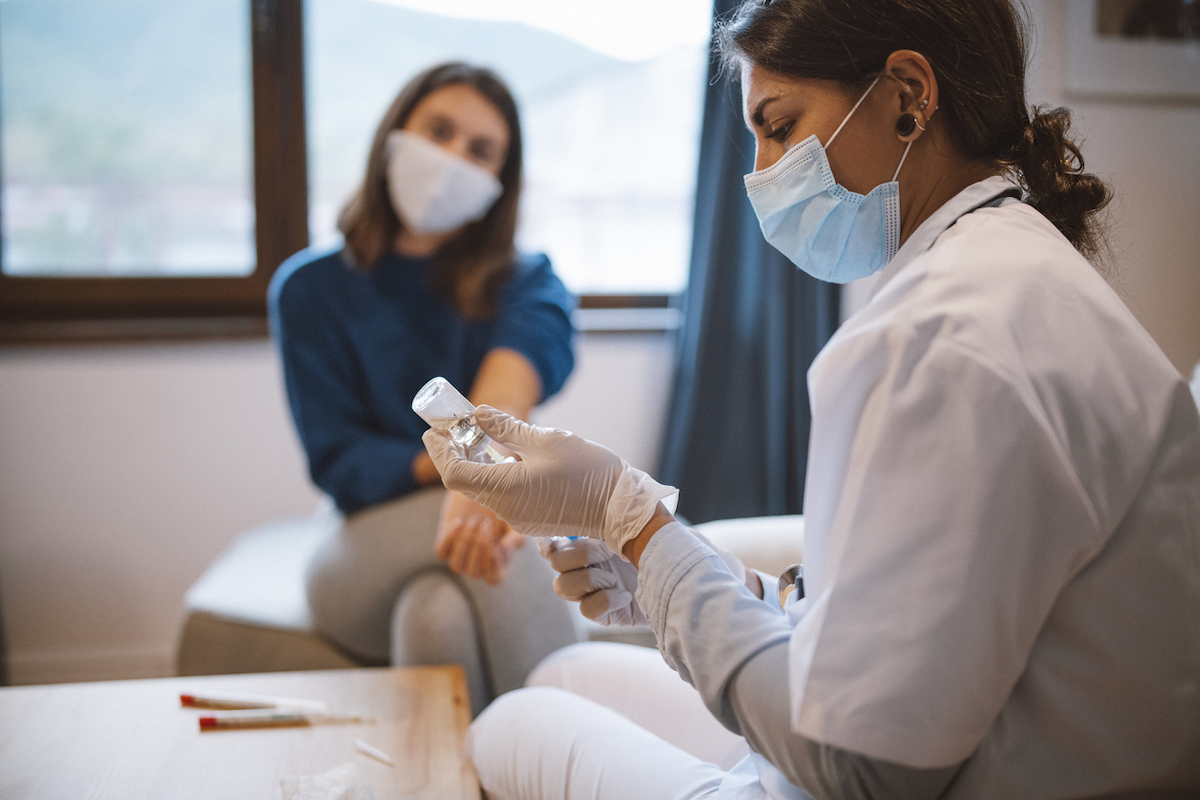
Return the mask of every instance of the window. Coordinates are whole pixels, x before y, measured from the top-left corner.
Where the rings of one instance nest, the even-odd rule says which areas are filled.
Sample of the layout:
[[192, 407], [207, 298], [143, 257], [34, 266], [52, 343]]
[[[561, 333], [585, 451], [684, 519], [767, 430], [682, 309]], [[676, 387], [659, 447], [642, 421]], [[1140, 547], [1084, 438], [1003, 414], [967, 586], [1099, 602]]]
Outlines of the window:
[[0, 0], [0, 130], [3, 176], [0, 198], [0, 339], [193, 334], [263, 331], [265, 287], [276, 264], [307, 242], [300, 6], [298, 0]]
[[335, 215], [360, 178], [373, 128], [397, 89], [420, 69], [439, 60], [459, 58], [492, 66], [510, 82], [521, 104], [526, 143], [526, 187], [519, 240], [522, 248], [548, 251], [567, 284], [581, 295], [664, 296], [682, 290], [686, 275], [711, 5], [707, 0], [616, 0], [601, 4], [569, 4], [542, 0], [230, 0], [0, 0], [0, 338], [92, 337], [116, 318], [128, 335], [132, 319], [152, 336], [213, 330], [262, 331], [266, 286], [276, 265], [309, 242], [336, 242]]
[[9, 276], [44, 277], [245, 276], [254, 268], [248, 33], [241, 0], [95, 2], [87, 0], [8, 0], [0, 6], [4, 125], [4, 272]]
[[493, 67], [510, 84], [520, 104], [525, 145], [525, 183], [519, 244], [525, 249], [548, 251], [559, 274], [573, 291], [586, 295], [673, 294], [684, 288], [690, 247], [694, 189], [712, 7], [711, 0], [610, 0], [604, 3], [565, 3], [560, 0], [458, 0], [309, 0], [305, 10], [311, 183], [310, 230], [314, 244], [336, 242], [335, 215], [361, 178], [370, 140], [379, 119], [399, 88], [420, 70], [439, 61], [458, 59]]

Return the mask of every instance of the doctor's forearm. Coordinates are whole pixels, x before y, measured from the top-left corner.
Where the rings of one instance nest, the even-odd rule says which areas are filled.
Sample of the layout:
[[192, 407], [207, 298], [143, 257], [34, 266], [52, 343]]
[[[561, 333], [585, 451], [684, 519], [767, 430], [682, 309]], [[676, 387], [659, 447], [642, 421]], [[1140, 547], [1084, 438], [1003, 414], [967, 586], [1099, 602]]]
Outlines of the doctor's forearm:
[[768, 646], [789, 640], [793, 628], [777, 607], [753, 595], [739, 576], [735, 575], [711, 547], [682, 525], [673, 521], [657, 530], [641, 552], [637, 599], [650, 620], [658, 638], [659, 648], [667, 663], [698, 690], [707, 707], [725, 726], [738, 733], [726, 696], [729, 682], [747, 660]]
[[752, 749], [766, 758], [792, 783], [802, 788], [818, 800], [922, 800], [939, 797], [958, 771], [958, 766], [936, 769], [917, 769], [875, 759], [798, 736], [791, 730], [789, 685], [788, 642], [781, 642], [759, 652], [745, 663], [730, 683], [726, 702]]
[[664, 525], [646, 538], [641, 556], [638, 601], [652, 622], [665, 661], [698, 690], [707, 707], [724, 726], [745, 736], [754, 748], [780, 770], [788, 780], [822, 800], [865, 800], [870, 797], [902, 800], [937, 797], [958, 769], [918, 770], [879, 761], [802, 738], [791, 731], [788, 648], [793, 627], [779, 609], [753, 596], [713, 551], [684, 526], [676, 523]]
[[642, 554], [656, 532], [669, 523], [676, 521], [673, 515], [659, 502], [651, 518], [636, 537], [626, 542], [622, 549], [622, 553], [635, 567], [639, 566]]

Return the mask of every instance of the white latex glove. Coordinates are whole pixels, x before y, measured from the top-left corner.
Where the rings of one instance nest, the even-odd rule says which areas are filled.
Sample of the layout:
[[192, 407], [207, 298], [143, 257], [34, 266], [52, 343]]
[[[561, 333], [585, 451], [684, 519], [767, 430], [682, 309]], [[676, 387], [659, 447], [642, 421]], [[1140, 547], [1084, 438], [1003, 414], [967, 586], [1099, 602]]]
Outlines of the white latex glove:
[[[649, 621], [636, 599], [638, 571], [631, 563], [613, 553], [599, 541], [585, 538], [575, 539], [552, 537], [537, 540], [538, 550], [559, 573], [554, 582], [554, 591], [565, 599], [580, 603], [580, 609], [584, 616], [603, 625], [647, 625]], [[735, 577], [761, 598], [762, 592], [758, 576], [746, 569], [741, 561], [731, 552], [715, 545], [698, 531], [692, 530], [693, 534], [716, 553]]]
[[554, 582], [554, 590], [560, 597], [580, 604], [580, 609], [584, 616], [603, 625], [645, 626], [649, 621], [635, 599], [634, 593], [637, 588], [637, 570], [632, 564], [611, 552], [603, 542], [588, 538], [569, 539], [560, 537], [537, 540], [539, 551], [559, 573]]
[[632, 467], [609, 449], [566, 431], [530, 425], [488, 406], [477, 407], [475, 421], [486, 434], [521, 460], [507, 463], [483, 464], [466, 460], [464, 450], [453, 443], [446, 433], [432, 428], [424, 434], [423, 441], [446, 486], [488, 507], [517, 531], [532, 536], [582, 536], [602, 539], [614, 553], [620, 553], [624, 544], [635, 537], [651, 519], [660, 501], [669, 501], [677, 495], [676, 489], [658, 484], [645, 473]]

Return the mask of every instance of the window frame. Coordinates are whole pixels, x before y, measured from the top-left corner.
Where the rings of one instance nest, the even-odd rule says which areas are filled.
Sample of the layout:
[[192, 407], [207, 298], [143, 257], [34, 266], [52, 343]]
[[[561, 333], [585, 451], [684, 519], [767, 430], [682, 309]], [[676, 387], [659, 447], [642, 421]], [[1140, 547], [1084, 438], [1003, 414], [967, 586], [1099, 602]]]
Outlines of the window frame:
[[208, 338], [224, 336], [261, 335], [266, 332], [266, 291], [273, 272], [282, 261], [308, 244], [307, 158], [305, 132], [302, 0], [248, 0], [251, 47], [253, 196], [255, 209], [255, 270], [247, 276], [211, 277], [28, 277], [0, 274], [0, 342], [166, 338]]
[[[267, 334], [266, 293], [273, 273], [284, 260], [309, 244], [303, 0], [248, 0], [251, 43], [253, 197], [255, 212], [255, 270], [247, 276], [213, 277], [29, 277], [5, 275], [0, 268], [0, 344], [39, 342], [89, 342], [260, 337]], [[603, 294], [580, 296], [580, 309], [665, 309], [677, 305], [678, 294]]]

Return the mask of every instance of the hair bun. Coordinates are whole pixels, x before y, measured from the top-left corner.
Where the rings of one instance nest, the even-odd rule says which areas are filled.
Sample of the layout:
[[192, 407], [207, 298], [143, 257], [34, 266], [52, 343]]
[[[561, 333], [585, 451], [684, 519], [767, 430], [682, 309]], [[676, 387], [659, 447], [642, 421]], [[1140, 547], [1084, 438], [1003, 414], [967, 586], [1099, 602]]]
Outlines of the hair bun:
[[1019, 177], [1028, 194], [1028, 202], [1044, 215], [1086, 256], [1096, 256], [1101, 247], [1089, 217], [1105, 207], [1111, 199], [1111, 190], [1099, 177], [1085, 172], [1084, 160], [1078, 146], [1070, 137], [1071, 112], [1065, 108], [1034, 108], [1009, 161], [1019, 172]]

